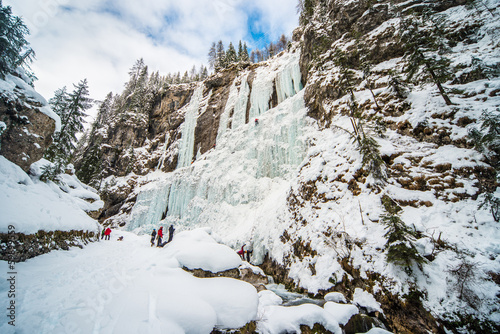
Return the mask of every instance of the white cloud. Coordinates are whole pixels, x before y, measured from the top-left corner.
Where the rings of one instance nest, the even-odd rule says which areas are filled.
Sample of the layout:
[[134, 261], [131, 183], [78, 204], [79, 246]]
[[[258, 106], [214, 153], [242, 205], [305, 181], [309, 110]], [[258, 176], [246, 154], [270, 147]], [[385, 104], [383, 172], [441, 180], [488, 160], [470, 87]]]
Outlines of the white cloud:
[[120, 92], [128, 78], [128, 70], [138, 58], [143, 57], [150, 70], [165, 74], [169, 72], [184, 71], [206, 62], [206, 55], [212, 42], [222, 39], [226, 45], [231, 41], [236, 42], [250, 36], [247, 27], [248, 12], [259, 12], [259, 24], [269, 29], [269, 38], [274, 39], [282, 33], [290, 34], [297, 23], [294, 2], [283, 0], [255, 0], [251, 2], [240, 0], [166, 0], [162, 1], [148, 0], [142, 1], [130, 0], [5, 0], [2, 5], [11, 5], [14, 15], [21, 16], [32, 33], [28, 38], [37, 56], [32, 68], [39, 79], [35, 84], [38, 91], [48, 99], [56, 89], [76, 83], [83, 78], [88, 78], [92, 98], [103, 99], [109, 91]]

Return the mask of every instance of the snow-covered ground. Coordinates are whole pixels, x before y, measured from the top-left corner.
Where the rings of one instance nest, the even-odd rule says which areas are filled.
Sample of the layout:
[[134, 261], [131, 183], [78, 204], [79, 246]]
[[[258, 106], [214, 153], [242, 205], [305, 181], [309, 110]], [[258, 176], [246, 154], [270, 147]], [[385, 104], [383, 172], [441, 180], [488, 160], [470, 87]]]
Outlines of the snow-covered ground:
[[31, 165], [31, 176], [24, 172], [20, 167], [0, 155], [0, 232], [7, 233], [9, 226], [13, 226], [17, 233], [32, 234], [40, 230], [51, 231], [59, 230], [64, 231], [76, 230], [93, 231], [98, 231], [98, 222], [88, 216], [86, 212], [98, 210], [104, 205], [96, 190], [82, 183], [73, 175], [64, 174], [60, 175], [61, 180], [60, 185], [50, 181], [46, 183], [39, 180], [42, 165], [50, 162], [43, 159]]
[[[324, 307], [311, 304], [286, 307], [281, 305], [282, 299], [268, 289], [260, 293], [249, 283], [229, 278], [197, 278], [181, 268], [184, 266], [208, 270], [238, 267], [242, 262], [233, 250], [214, 241], [207, 228], [177, 233], [172, 242], [163, 248], [151, 247], [149, 235], [140, 236], [124, 231], [113, 231], [109, 241], [105, 240], [91, 244], [83, 249], [74, 248], [69, 251], [55, 251], [15, 265], [15, 299], [7, 299], [11, 283], [3, 278], [0, 282], [0, 305], [7, 305], [11, 300], [15, 300], [15, 328], [4, 321], [0, 326], [1, 333], [162, 333], [176, 334], [185, 333], [209, 334], [213, 328], [238, 328], [256, 319], [259, 332], [273, 334], [296, 331], [301, 324], [312, 325], [317, 322], [322, 324], [332, 332], [341, 334], [339, 324], [345, 324], [351, 316], [359, 312], [356, 306], [336, 303], [343, 298], [329, 298]], [[0, 261], [1, 273], [11, 272], [6, 261]], [[377, 333], [389, 333], [379, 329]], [[123, 241], [116, 240], [123, 235]]]

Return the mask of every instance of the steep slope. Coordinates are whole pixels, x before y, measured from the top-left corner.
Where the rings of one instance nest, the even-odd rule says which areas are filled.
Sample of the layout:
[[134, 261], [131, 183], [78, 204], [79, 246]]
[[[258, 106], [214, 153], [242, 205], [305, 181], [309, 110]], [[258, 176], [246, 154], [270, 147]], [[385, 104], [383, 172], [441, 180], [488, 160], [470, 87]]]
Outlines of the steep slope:
[[[302, 24], [294, 34], [296, 41], [291, 50], [263, 63], [226, 70], [201, 83], [169, 88], [152, 114], [144, 116], [145, 135], [138, 145], [125, 146], [121, 140], [121, 152], [133, 151], [134, 163], [117, 153], [115, 165], [125, 162], [136, 174], [105, 179], [103, 189], [109, 200], [101, 220], [140, 233], [148, 233], [153, 227], [173, 223], [179, 230], [209, 225], [220, 241], [237, 249], [244, 243], [253, 243], [253, 258], [277, 279], [298, 290], [321, 295], [329, 291], [340, 291], [352, 301], [358, 288], [373, 294], [384, 311], [375, 313], [392, 331], [417, 333], [453, 331], [495, 332], [499, 325], [499, 231], [495, 207], [498, 133], [482, 152], [469, 133], [494, 131], [500, 105], [498, 2], [352, 1], [331, 1], [304, 1]], [[421, 47], [422, 58], [445, 61], [450, 76], [437, 86], [425, 61], [409, 75], [413, 57]], [[433, 43], [410, 48], [411, 32], [432, 36]], [[116, 138], [122, 131], [117, 125], [111, 137]], [[123, 165], [117, 175], [127, 174]], [[445, 44], [440, 50], [429, 45]]]

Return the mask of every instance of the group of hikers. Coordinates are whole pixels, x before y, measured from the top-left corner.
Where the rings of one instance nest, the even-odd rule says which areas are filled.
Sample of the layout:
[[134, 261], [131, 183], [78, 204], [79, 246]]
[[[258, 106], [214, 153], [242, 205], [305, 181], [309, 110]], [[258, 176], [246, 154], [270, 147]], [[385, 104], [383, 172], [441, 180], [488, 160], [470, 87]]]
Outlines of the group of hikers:
[[[175, 229], [171, 224], [168, 231], [169, 234], [168, 239], [166, 242], [162, 242], [163, 236], [163, 227], [159, 228], [158, 232], [154, 228], [151, 235], [151, 247], [153, 247], [155, 243], [156, 240], [157, 244], [157, 247], [162, 247], [166, 245], [168, 243], [172, 241]], [[108, 240], [110, 240], [110, 236], [112, 231], [108, 226], [107, 228], [103, 229], [101, 233], [101, 239]], [[122, 236], [117, 239], [119, 241], [123, 241], [123, 236]]]
[[158, 233], [154, 228], [151, 234], [151, 247], [153, 247], [155, 243], [155, 238], [157, 242], [157, 247], [163, 247], [167, 244], [172, 241], [175, 229], [171, 224], [168, 230], [169, 234], [168, 239], [167, 241], [162, 243], [163, 233], [163, 226], [159, 227]]
[[[151, 247], [153, 247], [156, 241], [156, 247], [163, 247], [167, 244], [172, 241], [175, 229], [171, 224], [168, 230], [168, 239], [166, 242], [162, 242], [163, 236], [163, 225], [158, 230], [154, 229], [151, 234]], [[253, 251], [252, 243], [247, 244], [243, 244], [241, 248], [237, 253], [241, 258], [244, 261], [246, 256], [246, 261], [250, 263], [251, 255]], [[107, 228], [102, 230], [101, 239], [110, 240], [111, 230], [108, 226]], [[117, 240], [122, 241], [123, 240], [123, 236]]]
[[108, 226], [106, 229], [103, 229], [101, 235], [101, 239], [108, 240], [110, 240], [111, 230]]

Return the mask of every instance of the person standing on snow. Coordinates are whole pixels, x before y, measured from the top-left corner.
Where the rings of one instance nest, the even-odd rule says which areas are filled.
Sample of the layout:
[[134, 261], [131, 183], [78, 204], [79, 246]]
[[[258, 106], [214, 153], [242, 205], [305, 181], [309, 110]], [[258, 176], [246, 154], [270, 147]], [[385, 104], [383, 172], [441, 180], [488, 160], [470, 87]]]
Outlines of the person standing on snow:
[[105, 233], [106, 228], [105, 230], [104, 227], [101, 233], [101, 240], [104, 239]]
[[163, 231], [163, 227], [160, 227], [160, 229], [158, 231], [157, 243], [157, 247], [161, 247], [160, 246], [162, 243]]
[[109, 227], [107, 228], [106, 229], [104, 234], [105, 236], [105, 240], [110, 240], [111, 229]]
[[175, 229], [172, 224], [171, 226], [170, 224], [169, 231], [169, 237], [167, 243], [171, 242], [172, 241]]
[[157, 232], [156, 233], [156, 229], [153, 229], [152, 233], [151, 234], [151, 247], [155, 246], [154, 245], [155, 240]]
[[249, 242], [248, 247], [247, 245], [245, 252], [246, 250], [246, 254], [247, 262], [250, 263], [250, 259], [251, 255], [253, 252], [253, 247], [252, 242]]
[[240, 255], [241, 259], [244, 260], [245, 260], [244, 256], [245, 252], [244, 248], [246, 244], [243, 244], [243, 245], [239, 251], [238, 250], [237, 254]]

